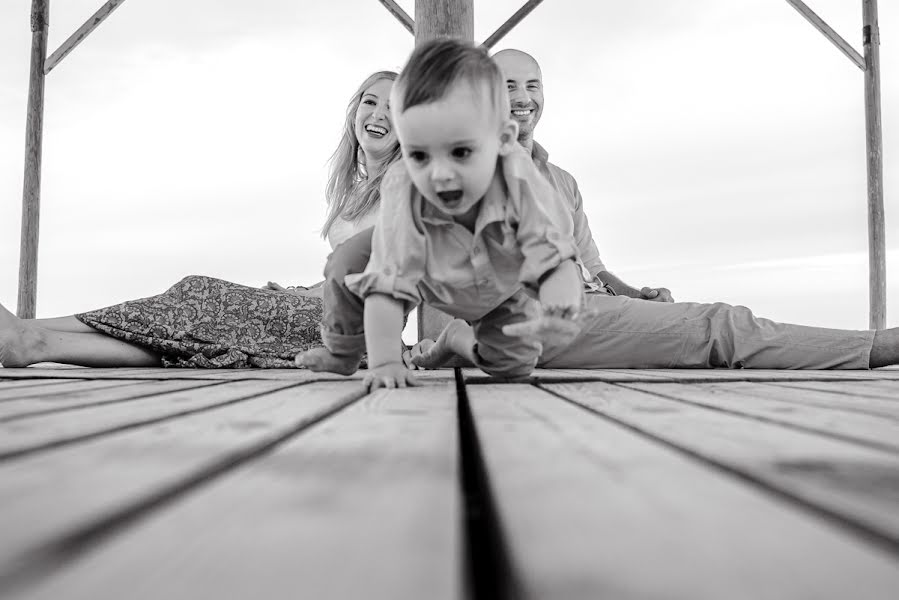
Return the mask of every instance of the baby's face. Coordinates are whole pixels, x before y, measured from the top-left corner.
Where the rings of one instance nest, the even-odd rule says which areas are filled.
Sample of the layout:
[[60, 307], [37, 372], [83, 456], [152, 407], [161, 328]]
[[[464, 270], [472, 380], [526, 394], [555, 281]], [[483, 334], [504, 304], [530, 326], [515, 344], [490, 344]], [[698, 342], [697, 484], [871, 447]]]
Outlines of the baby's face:
[[[435, 102], [415, 106], [394, 114], [394, 123], [402, 148], [403, 158], [414, 184], [427, 201], [448, 215], [460, 216], [468, 214], [484, 196], [492, 180], [500, 153], [505, 151], [504, 141], [508, 136], [509, 125], [501, 121], [484, 86], [475, 89], [467, 83], [454, 86], [445, 97]], [[513, 131], [511, 138], [513, 144], [516, 135]]]

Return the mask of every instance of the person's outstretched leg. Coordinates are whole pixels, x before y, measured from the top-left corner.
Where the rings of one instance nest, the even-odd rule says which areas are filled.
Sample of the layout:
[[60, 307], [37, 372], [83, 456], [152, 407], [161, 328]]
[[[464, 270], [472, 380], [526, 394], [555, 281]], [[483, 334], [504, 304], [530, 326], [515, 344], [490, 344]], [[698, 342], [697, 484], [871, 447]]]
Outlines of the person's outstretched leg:
[[161, 366], [161, 360], [159, 355], [144, 348], [106, 335], [95, 330], [76, 332], [46, 329], [35, 325], [35, 320], [21, 320], [0, 304], [0, 363], [5, 367], [23, 367], [40, 362], [57, 362], [92, 367], [144, 367]]
[[31, 323], [42, 328], [57, 331], [62, 331], [76, 333], [97, 333], [96, 329], [82, 322], [76, 316], [64, 316], [66, 317], [44, 318], [39, 318], [28, 320]]
[[874, 368], [899, 364], [899, 327], [881, 330], [876, 330], [870, 356], [870, 367]]
[[895, 336], [881, 334], [883, 348], [894, 348], [872, 355], [875, 332], [832, 329], [779, 323], [754, 316], [748, 308], [723, 304], [659, 303], [616, 296], [590, 295], [587, 302], [600, 311], [591, 326], [570, 345], [561, 349], [547, 349], [540, 364], [549, 368], [756, 368], [779, 369], [864, 369], [885, 364], [896, 358]]
[[318, 372], [324, 371], [347, 375], [353, 374], [358, 368], [365, 350], [364, 327], [364, 301], [349, 290], [344, 281], [346, 275], [364, 272], [370, 258], [373, 228], [368, 228], [336, 247], [328, 258], [324, 271], [325, 279], [323, 286], [323, 315], [321, 330], [324, 347], [312, 349], [297, 355], [295, 361], [297, 365]]

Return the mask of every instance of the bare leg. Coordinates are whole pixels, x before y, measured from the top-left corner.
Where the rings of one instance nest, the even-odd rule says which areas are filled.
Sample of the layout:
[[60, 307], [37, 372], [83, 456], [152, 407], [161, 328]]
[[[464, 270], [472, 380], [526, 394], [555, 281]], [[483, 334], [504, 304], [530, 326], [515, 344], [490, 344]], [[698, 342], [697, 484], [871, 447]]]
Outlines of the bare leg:
[[75, 333], [97, 333], [97, 330], [83, 323], [73, 316], [64, 316], [66, 317], [44, 318], [30, 320], [31, 323], [42, 328], [57, 331], [63, 331]]
[[870, 367], [874, 368], [892, 365], [899, 364], [899, 328], [891, 328], [876, 331], [870, 356]]
[[40, 362], [56, 362], [93, 367], [129, 367], [160, 366], [160, 356], [151, 351], [93, 330], [81, 333], [47, 329], [37, 326], [33, 320], [21, 320], [0, 304], [0, 364], [6, 367], [21, 367]]

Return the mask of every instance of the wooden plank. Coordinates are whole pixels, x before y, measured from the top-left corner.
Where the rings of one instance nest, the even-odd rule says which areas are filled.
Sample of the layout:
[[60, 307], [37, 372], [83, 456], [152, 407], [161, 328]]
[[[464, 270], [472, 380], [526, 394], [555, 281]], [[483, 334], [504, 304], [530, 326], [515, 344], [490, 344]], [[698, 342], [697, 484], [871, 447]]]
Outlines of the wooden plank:
[[865, 70], [865, 60], [859, 53], [822, 19], [808, 7], [805, 3], [800, 0], [787, 0], [800, 14], [830, 41], [848, 58], [858, 67], [862, 70]]
[[630, 389], [636, 389], [701, 406], [798, 428], [805, 431], [813, 432], [899, 454], [899, 409], [888, 415], [848, 409], [836, 402], [822, 402], [816, 404], [813, 398], [807, 398], [812, 392], [771, 387], [753, 383], [738, 382], [725, 384], [621, 384]]
[[415, 28], [415, 42], [417, 46], [424, 42], [441, 37], [458, 38], [467, 41], [473, 41], [474, 17], [473, 0], [415, 0], [414, 8]]
[[173, 380], [175, 381], [143, 381], [95, 390], [58, 395], [52, 395], [16, 400], [10, 400], [0, 403], [0, 422], [28, 418], [50, 413], [67, 411], [72, 418], [79, 418], [77, 411], [100, 405], [127, 401], [150, 396], [156, 396], [164, 393], [221, 384], [222, 382]]
[[[31, 599], [67, 597], [238, 598], [273, 598], [299, 596], [306, 598], [429, 599], [460, 599], [460, 521], [458, 493], [456, 399], [449, 385], [428, 388], [380, 391], [275, 448], [272, 452], [192, 492], [177, 503], [149, 516], [52, 576], [39, 578], [26, 595]], [[177, 445], [169, 460], [180, 457]]]
[[598, 414], [603, 415], [748, 480], [806, 507], [883, 546], [895, 555], [899, 555], [899, 498], [896, 493], [899, 483], [899, 456], [758, 420], [673, 401], [621, 386], [599, 384], [557, 384], [542, 386]]
[[809, 392], [800, 396], [804, 400], [818, 404], [825, 404], [846, 406], [847, 410], [857, 409], [865, 411], [877, 411], [883, 414], [896, 414], [899, 409], [899, 382], [809, 382], [788, 382], [768, 383], [760, 384], [764, 387], [802, 391]]
[[48, 73], [58, 64], [116, 9], [125, 0], [107, 0], [107, 2], [99, 9], [67, 39], [61, 44], [59, 48], [48, 57], [44, 69], [44, 74]]
[[0, 424], [0, 460], [9, 460], [29, 453], [83, 441], [131, 428], [145, 426], [192, 413], [212, 409], [251, 398], [295, 385], [287, 382], [246, 381], [164, 394], [159, 396], [138, 399], [124, 404], [105, 405], [82, 411], [77, 419], [65, 414], [51, 414], [21, 421], [15, 421]]
[[723, 381], [844, 381], [895, 380], [899, 379], [899, 371], [891, 369], [861, 370], [803, 370], [735, 369], [653, 369], [640, 372], [664, 374], [675, 380], [704, 382]]
[[[866, 594], [871, 598], [890, 598], [899, 587], [899, 571], [893, 558], [802, 511], [631, 430], [521, 385], [467, 387], [481, 448], [506, 541], [524, 597], [562, 599], [624, 598], [677, 600], [787, 598], [841, 599]], [[606, 384], [551, 385], [566, 390]]]
[[7, 401], [19, 400], [29, 398], [38, 398], [71, 394], [83, 397], [92, 391], [112, 387], [131, 385], [131, 381], [125, 380], [77, 380], [70, 382], [45, 386], [33, 386], [7, 389], [0, 384], [0, 403]]
[[78, 380], [74, 378], [58, 379], [16, 379], [10, 378], [12, 379], [0, 379], [0, 390], [20, 389], [25, 387], [42, 386], [50, 386], [61, 383], [71, 383]]
[[27, 457], [0, 466], [0, 528], [5, 534], [0, 549], [0, 581], [25, 570], [39, 577], [65, 559], [54, 555], [54, 548], [92, 532], [99, 535], [114, 523], [133, 518], [166, 499], [170, 499], [263, 453], [273, 444], [289, 437], [363, 396], [361, 390], [351, 390], [342, 384], [322, 383], [276, 391], [248, 402], [232, 404], [218, 410], [185, 416], [176, 420], [143, 428], [124, 431], [89, 443]]

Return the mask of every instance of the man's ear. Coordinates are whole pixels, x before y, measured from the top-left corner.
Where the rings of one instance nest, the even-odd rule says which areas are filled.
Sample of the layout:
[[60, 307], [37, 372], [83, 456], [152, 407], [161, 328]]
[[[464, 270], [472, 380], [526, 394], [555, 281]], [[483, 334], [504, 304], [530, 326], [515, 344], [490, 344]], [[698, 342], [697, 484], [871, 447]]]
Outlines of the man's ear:
[[499, 154], [502, 156], [508, 155], [514, 148], [517, 143], [518, 133], [518, 126], [517, 122], [511, 119], [507, 119], [502, 122], [500, 129], [500, 141]]

